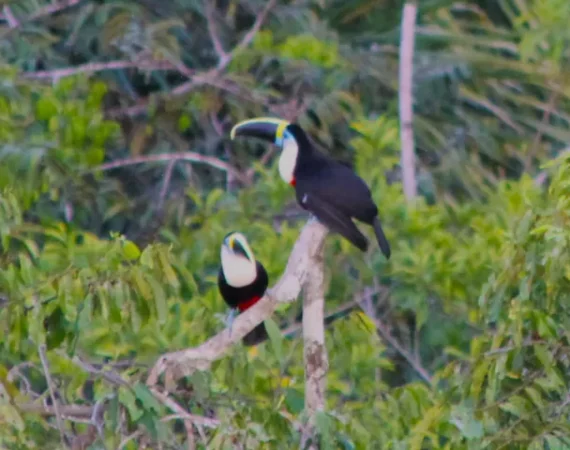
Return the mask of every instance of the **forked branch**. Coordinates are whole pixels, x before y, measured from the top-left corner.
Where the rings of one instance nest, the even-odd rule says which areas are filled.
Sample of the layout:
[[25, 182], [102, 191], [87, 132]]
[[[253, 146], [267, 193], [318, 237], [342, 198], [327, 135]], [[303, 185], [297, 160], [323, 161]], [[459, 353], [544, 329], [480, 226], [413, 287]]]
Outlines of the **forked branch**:
[[162, 356], [156, 363], [149, 375], [146, 383], [150, 386], [156, 385], [161, 374], [165, 374], [167, 383], [192, 374], [196, 371], [208, 369], [212, 362], [222, 357], [229, 349], [233, 345], [239, 341], [250, 331], [273, 313], [279, 303], [292, 301], [296, 299], [309, 278], [315, 275], [316, 266], [321, 267], [322, 249], [328, 229], [315, 219], [310, 219], [303, 229], [293, 248], [283, 275], [275, 285], [267, 291], [265, 296], [252, 307], [237, 317], [232, 326], [231, 333], [229, 329], [225, 329], [207, 341], [197, 347], [170, 353]]

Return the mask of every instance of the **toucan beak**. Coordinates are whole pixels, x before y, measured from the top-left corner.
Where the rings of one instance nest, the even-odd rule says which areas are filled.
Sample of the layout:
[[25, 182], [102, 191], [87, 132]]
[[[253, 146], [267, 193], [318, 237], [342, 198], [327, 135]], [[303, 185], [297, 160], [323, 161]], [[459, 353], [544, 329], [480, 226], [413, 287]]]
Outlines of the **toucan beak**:
[[281, 119], [266, 117], [261, 117], [240, 122], [233, 127], [230, 134], [230, 138], [233, 140], [237, 136], [256, 137], [273, 143], [277, 145], [282, 145], [284, 134], [286, 128], [290, 123]]
[[248, 253], [239, 240], [233, 234], [229, 234], [223, 241], [223, 245], [229, 249], [232, 253], [241, 255], [247, 259], [251, 259]]

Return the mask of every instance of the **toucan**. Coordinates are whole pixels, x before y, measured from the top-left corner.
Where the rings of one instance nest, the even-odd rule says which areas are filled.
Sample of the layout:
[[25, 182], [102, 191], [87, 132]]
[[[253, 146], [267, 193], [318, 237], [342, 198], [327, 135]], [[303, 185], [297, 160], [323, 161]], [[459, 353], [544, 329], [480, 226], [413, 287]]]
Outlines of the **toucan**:
[[[245, 236], [239, 232], [232, 231], [224, 237], [220, 252], [221, 264], [218, 275], [218, 286], [220, 294], [226, 303], [232, 310], [230, 317], [230, 324], [236, 311], [243, 312], [253, 305], [263, 297], [268, 286], [268, 275], [263, 265], [256, 260]], [[241, 340], [247, 346], [256, 345], [266, 340], [268, 336], [263, 322], [258, 325]]]
[[297, 201], [302, 208], [310, 212], [332, 231], [340, 234], [363, 252], [368, 249], [368, 241], [352, 220], [353, 218], [372, 226], [382, 253], [389, 259], [391, 252], [390, 245], [383, 231], [378, 215], [378, 210], [372, 198], [370, 190], [366, 183], [347, 165], [331, 158], [315, 148], [300, 125], [276, 118], [261, 117], [240, 122], [233, 127], [230, 134], [232, 140], [239, 136], [250, 136], [269, 141], [282, 148], [278, 166], [281, 179], [295, 187]]

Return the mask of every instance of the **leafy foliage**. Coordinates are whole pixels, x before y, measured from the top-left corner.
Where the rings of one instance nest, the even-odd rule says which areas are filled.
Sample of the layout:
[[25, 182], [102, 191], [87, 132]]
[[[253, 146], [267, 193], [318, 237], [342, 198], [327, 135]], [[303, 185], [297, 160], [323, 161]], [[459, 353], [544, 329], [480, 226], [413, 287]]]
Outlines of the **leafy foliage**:
[[[228, 141], [228, 130], [238, 120], [267, 113], [299, 121], [327, 153], [350, 162], [370, 186], [394, 253], [387, 262], [374, 247], [364, 255], [334, 234], [327, 238], [327, 409], [315, 418], [322, 448], [451, 449], [506, 448], [520, 449], [569, 448], [569, 291], [570, 160], [564, 153], [552, 160], [568, 142], [567, 91], [568, 5], [565, 1], [421, 2], [415, 65], [415, 130], [421, 164], [418, 176], [423, 196], [412, 206], [406, 204], [399, 181], [399, 127], [397, 115], [397, 51], [401, 1], [278, 2], [257, 31], [254, 25], [267, 1], [217, 2], [210, 12], [206, 3], [129, 1], [4, 2], [0, 96], [0, 348], [0, 445], [4, 448], [61, 448], [63, 440], [96, 448], [182, 447], [194, 440], [197, 448], [298, 448], [303, 441], [304, 403], [303, 348], [299, 333], [300, 304], [286, 305], [266, 324], [272, 339], [252, 349], [238, 346], [206, 372], [198, 372], [177, 385], [172, 395], [183, 410], [201, 419], [191, 430], [144, 385], [149, 368], [162, 353], [198, 345], [222, 328], [225, 307], [216, 287], [220, 243], [230, 228], [246, 232], [256, 256], [266, 266], [272, 284], [279, 279], [306, 215], [295, 204], [291, 189], [278, 178], [275, 159], [259, 143]], [[63, 430], [58, 427], [49, 382], [58, 394]]]

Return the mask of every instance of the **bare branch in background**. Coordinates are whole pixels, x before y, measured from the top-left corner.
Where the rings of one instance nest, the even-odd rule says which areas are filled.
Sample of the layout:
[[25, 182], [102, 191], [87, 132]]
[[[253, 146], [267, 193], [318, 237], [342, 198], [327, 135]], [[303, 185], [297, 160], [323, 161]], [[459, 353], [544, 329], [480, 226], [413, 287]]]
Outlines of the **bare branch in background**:
[[49, 391], [56, 417], [57, 425], [59, 430], [63, 448], [67, 447], [66, 446], [65, 432], [62, 418], [61, 413], [59, 409], [59, 402], [57, 398], [54, 384], [50, 373], [48, 360], [46, 354], [46, 347], [43, 343], [38, 346], [38, 351], [42, 366], [44, 371], [46, 382], [48, 386]]
[[216, 81], [233, 59], [236, 54], [251, 43], [260, 29], [272, 8], [277, 4], [276, 0], [269, 0], [262, 11], [258, 14], [254, 23], [247, 33], [243, 37], [230, 53], [225, 52], [220, 58], [216, 67], [207, 71], [191, 76], [189, 81], [181, 84], [171, 91], [165, 93], [140, 100], [135, 105], [125, 108], [117, 108], [108, 112], [109, 116], [113, 118], [117, 118], [125, 116], [132, 116], [143, 113], [147, 110], [152, 98], [163, 98], [173, 96], [178, 96], [186, 94], [197, 88], [206, 84], [212, 85], [227, 90], [227, 86], [216, 85]]
[[220, 60], [227, 58], [227, 54], [223, 48], [217, 29], [214, 16], [215, 12], [215, 3], [210, 0], [205, 0], [205, 10], [209, 34], [213, 45], [216, 52]]
[[[201, 428], [204, 426], [211, 428], [215, 428], [220, 425], [220, 421], [216, 419], [212, 419], [187, 413], [185, 409], [165, 393], [161, 393], [158, 389], [155, 388], [150, 390], [155, 397], [171, 410], [175, 412], [175, 414], [167, 416], [161, 419], [162, 422], [166, 422], [170, 420], [175, 420], [179, 419], [184, 421], [187, 437], [188, 449], [192, 450], [196, 448], [193, 429], [195, 426], [204, 441], [207, 441]], [[207, 442], [203, 443], [207, 446]]]
[[248, 184], [248, 179], [239, 171], [229, 164], [217, 158], [203, 155], [193, 152], [181, 152], [179, 153], [170, 153], [151, 155], [141, 156], [119, 160], [103, 164], [91, 169], [93, 171], [104, 171], [132, 165], [157, 162], [169, 162], [182, 160], [187, 161], [206, 164], [223, 171], [230, 172], [245, 184]]
[[[536, 133], [531, 146], [529, 149], [524, 163], [525, 171], [530, 171], [533, 159], [538, 151], [540, 146], [543, 135], [543, 129], [539, 128]], [[546, 109], [543, 114], [542, 120], [541, 121], [542, 125], [546, 125], [550, 121], [550, 117], [555, 107], [555, 105], [559, 98], [560, 93], [557, 89], [551, 93]]]
[[25, 78], [34, 79], [49, 79], [55, 82], [60, 78], [82, 74], [89, 74], [109, 70], [115, 70], [133, 68], [139, 70], [172, 70], [178, 68], [169, 61], [152, 61], [148, 60], [134, 61], [128, 61], [118, 60], [116, 61], [100, 62], [83, 64], [78, 66], [59, 69], [31, 72], [27, 72], [22, 74]]
[[19, 20], [16, 19], [11, 12], [9, 6], [5, 6], [3, 10], [4, 16], [8, 23], [10, 28], [7, 31], [0, 35], [0, 37], [4, 37], [11, 32], [28, 23], [51, 15], [73, 6], [77, 5], [83, 0], [63, 0], [59, 2], [55, 1], [48, 5], [39, 9], [32, 14]]
[[432, 382], [430, 374], [412, 354], [411, 352], [404, 348], [390, 332], [387, 324], [377, 317], [372, 301], [372, 296], [379, 291], [378, 289], [368, 288], [359, 300], [357, 300], [362, 310], [374, 324], [379, 335], [395, 349], [410, 365], [421, 378], [429, 384]]
[[226, 57], [221, 59], [217, 67], [218, 72], [224, 70], [237, 53], [249, 45], [253, 40], [263, 24], [269, 13], [278, 2], [275, 0], [269, 0], [262, 11], [258, 14], [254, 23], [250, 29], [232, 51]]
[[321, 252], [328, 229], [315, 219], [311, 218], [303, 229], [293, 248], [283, 275], [275, 285], [267, 291], [264, 297], [253, 306], [238, 316], [233, 323], [231, 331], [227, 328], [212, 338], [197, 347], [166, 354], [159, 359], [151, 371], [146, 383], [150, 386], [156, 385], [161, 374], [165, 373], [168, 382], [187, 376], [198, 370], [205, 370], [209, 368], [212, 362], [222, 357], [234, 344], [238, 342], [253, 328], [271, 315], [279, 303], [288, 302], [295, 300], [306, 283], [307, 279]]
[[12, 12], [10, 7], [6, 4], [3, 8], [3, 17], [7, 22], [9, 27], [12, 28], [16, 28], [19, 26], [19, 22], [15, 17]]
[[414, 3], [405, 3], [402, 18], [399, 68], [399, 107], [400, 119], [401, 153], [401, 162], [404, 192], [408, 201], [412, 200], [417, 194], [417, 187], [415, 171], [415, 146], [413, 128], [413, 61], [414, 51], [415, 29], [417, 10], [417, 5]]
[[168, 163], [164, 176], [163, 185], [160, 192], [157, 207], [158, 211], [162, 210], [170, 184], [171, 179], [173, 170], [177, 160], [173, 160]]
[[[93, 413], [93, 407], [88, 405], [58, 405], [58, 410], [62, 418], [75, 418], [90, 419]], [[22, 404], [17, 404], [16, 407], [23, 412], [36, 414], [44, 416], [57, 416], [55, 406], [46, 406], [42, 404], [28, 403], [24, 403]]]

